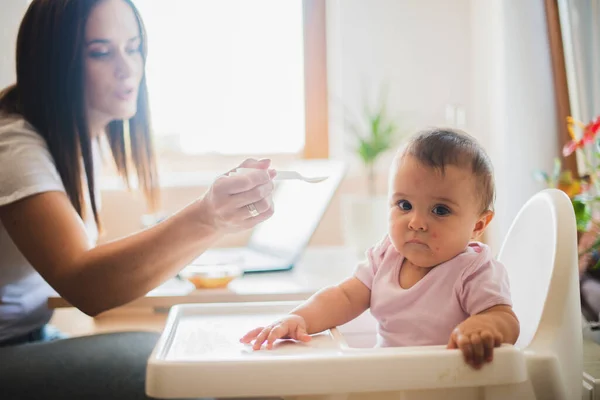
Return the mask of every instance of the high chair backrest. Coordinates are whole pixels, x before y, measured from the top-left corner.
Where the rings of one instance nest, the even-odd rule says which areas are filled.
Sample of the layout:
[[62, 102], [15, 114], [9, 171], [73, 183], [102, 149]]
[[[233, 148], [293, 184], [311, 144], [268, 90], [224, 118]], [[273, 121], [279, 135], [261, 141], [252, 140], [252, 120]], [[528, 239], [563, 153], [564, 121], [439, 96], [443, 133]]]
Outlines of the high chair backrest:
[[515, 346], [527, 349], [538, 354], [550, 355], [555, 358], [567, 381], [563, 383], [567, 388], [572, 385], [581, 385], [581, 348], [582, 344], [580, 304], [577, 265], [577, 247], [576, 224], [572, 203], [563, 191], [555, 189], [546, 189], [533, 196], [522, 208], [514, 220], [502, 246], [498, 258], [507, 267], [510, 283], [514, 310], [520, 322], [521, 333]]

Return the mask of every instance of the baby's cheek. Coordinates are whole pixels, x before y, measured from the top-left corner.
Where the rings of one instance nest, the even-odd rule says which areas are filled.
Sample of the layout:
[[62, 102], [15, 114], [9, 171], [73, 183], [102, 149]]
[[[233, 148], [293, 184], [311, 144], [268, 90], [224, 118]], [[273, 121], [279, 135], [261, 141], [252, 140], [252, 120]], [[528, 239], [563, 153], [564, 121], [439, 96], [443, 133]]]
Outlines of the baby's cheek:
[[398, 208], [396, 207], [395, 207], [388, 210], [388, 225], [390, 226], [394, 224], [398, 221], [400, 217]]
[[398, 223], [393, 221], [390, 221], [388, 232], [390, 239], [395, 246], [399, 245], [401, 242], [404, 235], [403, 229], [401, 224]]
[[390, 233], [393, 232], [402, 232], [404, 228], [402, 227], [405, 225], [401, 223], [401, 219], [393, 216], [393, 214], [390, 214], [390, 219], [389, 217], [388, 225]]
[[432, 243], [431, 244], [435, 252], [439, 252], [440, 250], [440, 246], [438, 240], [439, 234], [436, 232], [431, 232]]

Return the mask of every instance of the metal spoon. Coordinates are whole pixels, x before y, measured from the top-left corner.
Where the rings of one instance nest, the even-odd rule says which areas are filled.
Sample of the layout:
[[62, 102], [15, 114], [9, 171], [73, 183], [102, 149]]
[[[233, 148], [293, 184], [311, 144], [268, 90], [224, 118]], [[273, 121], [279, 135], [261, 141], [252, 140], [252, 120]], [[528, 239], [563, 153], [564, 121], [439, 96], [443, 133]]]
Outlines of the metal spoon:
[[306, 177], [302, 175], [296, 171], [285, 171], [277, 170], [277, 174], [274, 179], [277, 180], [301, 180], [310, 183], [319, 183], [329, 178], [327, 176], [321, 177]]
[[[329, 178], [327, 177], [306, 177], [302, 175], [296, 171], [277, 170], [277, 174], [273, 180], [301, 180], [310, 183], [319, 183]], [[237, 168], [235, 173], [243, 173], [247, 171], [252, 170], [251, 168]]]

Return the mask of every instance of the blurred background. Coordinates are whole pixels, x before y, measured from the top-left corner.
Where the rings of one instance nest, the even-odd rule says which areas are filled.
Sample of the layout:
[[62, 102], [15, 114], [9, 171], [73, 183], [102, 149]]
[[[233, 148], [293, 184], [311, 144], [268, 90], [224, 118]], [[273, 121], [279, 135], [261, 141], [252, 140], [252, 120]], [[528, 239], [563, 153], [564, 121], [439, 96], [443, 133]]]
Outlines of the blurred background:
[[[101, 186], [105, 241], [126, 235], [174, 211], [200, 196], [213, 179], [248, 157], [271, 157], [275, 168], [281, 168], [303, 159], [329, 159], [347, 162], [347, 174], [311, 240], [311, 246], [347, 245], [353, 229], [363, 228], [377, 232], [385, 226], [385, 194], [389, 160], [404, 138], [420, 129], [435, 125], [462, 128], [480, 140], [494, 161], [497, 185], [496, 217], [484, 239], [497, 250], [517, 211], [532, 194], [549, 184], [533, 177], [536, 170], [551, 171], [563, 145], [569, 140], [565, 118], [572, 115], [585, 123], [600, 113], [600, 2], [596, 0], [227, 0], [135, 0], [146, 23], [149, 48], [147, 76], [163, 193], [161, 214], [148, 216], [141, 197], [124, 189], [108, 162], [102, 172]], [[0, 87], [14, 82], [14, 51], [17, 27], [29, 1], [25, 0], [0, 0]], [[225, 238], [219, 246], [243, 245], [249, 232]], [[562, 166], [578, 174], [576, 154], [562, 160]]]

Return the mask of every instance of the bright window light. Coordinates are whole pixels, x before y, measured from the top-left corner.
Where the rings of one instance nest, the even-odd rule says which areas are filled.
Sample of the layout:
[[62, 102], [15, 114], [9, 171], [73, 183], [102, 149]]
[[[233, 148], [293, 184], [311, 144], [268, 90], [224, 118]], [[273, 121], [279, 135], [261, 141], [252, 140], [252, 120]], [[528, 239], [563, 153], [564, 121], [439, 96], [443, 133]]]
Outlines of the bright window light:
[[251, 154], [256, 153], [297, 153], [303, 148], [305, 137], [303, 37], [302, 0], [135, 0], [147, 29], [149, 48], [147, 67], [147, 77], [153, 126], [158, 139], [178, 141], [178, 148], [187, 153]]

